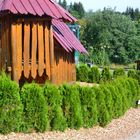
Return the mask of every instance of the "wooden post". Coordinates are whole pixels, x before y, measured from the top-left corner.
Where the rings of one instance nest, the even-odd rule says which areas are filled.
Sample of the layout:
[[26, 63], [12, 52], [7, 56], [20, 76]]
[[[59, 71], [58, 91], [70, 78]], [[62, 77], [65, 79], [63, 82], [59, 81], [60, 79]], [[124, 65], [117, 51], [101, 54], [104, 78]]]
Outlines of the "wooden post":
[[53, 83], [55, 83], [55, 79], [54, 70], [54, 45], [53, 32], [52, 25], [50, 25], [50, 66], [51, 66], [50, 70], [51, 74], [50, 75], [52, 84]]
[[12, 53], [12, 77], [14, 81], [19, 82], [18, 79], [18, 75], [17, 60], [17, 43], [15, 42], [17, 42], [16, 38], [15, 34], [16, 36], [16, 24], [12, 24], [11, 27], [11, 36], [12, 40], [11, 38]]

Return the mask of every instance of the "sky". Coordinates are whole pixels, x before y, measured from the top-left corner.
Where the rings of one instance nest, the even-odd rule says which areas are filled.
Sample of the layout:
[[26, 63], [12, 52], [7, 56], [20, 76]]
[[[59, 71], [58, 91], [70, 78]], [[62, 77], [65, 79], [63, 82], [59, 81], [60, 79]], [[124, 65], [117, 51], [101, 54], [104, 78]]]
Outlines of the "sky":
[[116, 11], [121, 11], [121, 12], [125, 11], [128, 6], [131, 7], [135, 8], [139, 8], [140, 10], [140, 0], [67, 0], [68, 5], [70, 2], [79, 2], [79, 1], [83, 4], [86, 11], [91, 10], [95, 11], [101, 9], [101, 10], [105, 7], [111, 8], [115, 8], [116, 6]]

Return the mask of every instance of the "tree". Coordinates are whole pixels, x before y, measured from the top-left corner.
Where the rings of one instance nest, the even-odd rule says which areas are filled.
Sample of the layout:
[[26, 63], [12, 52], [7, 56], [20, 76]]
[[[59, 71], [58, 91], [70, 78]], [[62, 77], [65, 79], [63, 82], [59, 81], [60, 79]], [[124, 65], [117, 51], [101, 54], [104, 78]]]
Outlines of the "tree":
[[120, 13], [118, 13], [111, 9], [105, 9], [102, 11], [98, 11], [94, 13], [93, 12], [87, 13], [86, 18], [86, 27], [84, 27], [84, 30], [83, 35], [81, 39], [84, 44], [90, 53], [89, 53], [92, 60], [96, 58], [97, 62], [101, 62], [103, 58], [112, 62], [115, 63], [125, 64], [133, 61], [138, 57], [140, 50], [140, 34], [137, 33], [136, 23], [132, 21], [130, 17], [123, 15]]

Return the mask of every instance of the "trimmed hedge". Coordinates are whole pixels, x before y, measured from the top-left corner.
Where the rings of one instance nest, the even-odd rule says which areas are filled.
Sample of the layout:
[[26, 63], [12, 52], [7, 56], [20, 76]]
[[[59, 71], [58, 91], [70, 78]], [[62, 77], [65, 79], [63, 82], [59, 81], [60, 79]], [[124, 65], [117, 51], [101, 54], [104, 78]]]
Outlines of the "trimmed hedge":
[[101, 73], [101, 82], [106, 82], [111, 81], [112, 77], [109, 67], [104, 67]]
[[88, 81], [92, 83], [99, 83], [100, 81], [100, 79], [101, 75], [99, 70], [97, 66], [95, 66], [91, 68], [88, 75], [89, 79], [88, 77], [89, 80]]
[[115, 69], [113, 73], [113, 77], [116, 78], [123, 76], [125, 76], [125, 72], [124, 68], [118, 68], [116, 69]]
[[63, 103], [62, 107], [64, 112], [64, 115], [67, 121], [68, 127], [71, 128], [79, 129], [80, 128], [83, 126], [83, 118], [82, 114], [81, 103], [79, 93], [79, 87], [75, 85], [65, 85], [67, 84], [64, 85], [59, 88], [61, 92], [61, 94], [63, 97]]
[[48, 112], [47, 105], [45, 99], [43, 95], [43, 91], [41, 87], [38, 85], [34, 83], [30, 84], [26, 84], [22, 87], [21, 94], [21, 100], [24, 108], [23, 119], [24, 120], [23, 131], [31, 132], [35, 130], [38, 131], [43, 132], [47, 129], [48, 123]]
[[66, 119], [65, 118], [63, 114], [63, 111], [61, 107], [62, 106], [62, 102], [63, 98], [61, 94], [60, 96], [60, 92], [56, 86], [46, 83], [44, 87], [44, 96], [46, 100], [46, 104], [48, 105], [48, 113], [49, 125], [52, 131], [53, 130], [57, 130], [64, 131], [67, 127]]
[[77, 85], [70, 85], [66, 84], [59, 87], [52, 85], [47, 83], [42, 87], [34, 83], [30, 84], [25, 84], [20, 91], [19, 87], [16, 83], [11, 81], [5, 74], [0, 76], [0, 133], [4, 133], [17, 132], [19, 131], [24, 132], [32, 132], [36, 131], [43, 132], [47, 130], [56, 130], [63, 131], [67, 128], [80, 129], [78, 128], [84, 127], [89, 128], [95, 125], [105, 126], [115, 118], [122, 116], [130, 107], [136, 107], [136, 101], [140, 99], [140, 88], [137, 80], [130, 78], [123, 77], [109, 82], [104, 83], [97, 87], [81, 87]]
[[4, 133], [17, 132], [20, 130], [21, 122], [22, 124], [21, 118], [22, 112], [23, 110], [22, 105], [20, 100], [19, 87], [16, 82], [11, 81], [9, 77], [8, 77], [3, 73], [0, 77], [0, 133]]
[[87, 87], [79, 87], [79, 91], [80, 95], [81, 105], [83, 116], [84, 127], [89, 128], [90, 128], [97, 124], [98, 122], [98, 114], [97, 103], [95, 91], [94, 92], [93, 88]]

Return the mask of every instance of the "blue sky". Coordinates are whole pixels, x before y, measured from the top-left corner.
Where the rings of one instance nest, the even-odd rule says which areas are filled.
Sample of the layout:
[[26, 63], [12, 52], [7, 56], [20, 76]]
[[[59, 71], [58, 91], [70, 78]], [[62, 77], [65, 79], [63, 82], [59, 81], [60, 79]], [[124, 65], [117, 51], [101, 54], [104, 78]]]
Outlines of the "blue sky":
[[68, 4], [71, 2], [80, 2], [78, 1], [82, 2], [86, 10], [87, 11], [93, 9], [91, 10], [95, 11], [99, 9], [103, 9], [105, 7], [112, 7], [112, 8], [116, 7], [116, 10], [119, 11], [125, 11], [127, 6], [129, 6], [135, 8], [139, 8], [140, 10], [140, 0], [67, 0]]

